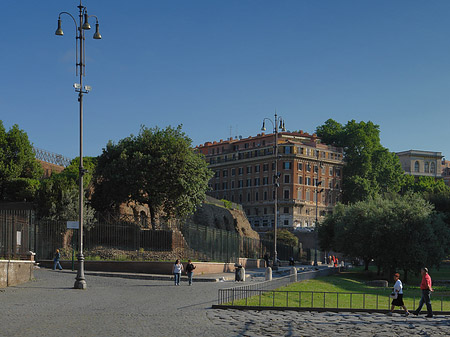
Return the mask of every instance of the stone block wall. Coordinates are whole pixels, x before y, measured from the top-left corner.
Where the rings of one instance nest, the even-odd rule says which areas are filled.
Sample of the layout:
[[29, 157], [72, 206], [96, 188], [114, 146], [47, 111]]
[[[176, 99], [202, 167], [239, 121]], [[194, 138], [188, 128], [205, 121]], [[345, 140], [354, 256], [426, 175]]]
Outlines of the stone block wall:
[[35, 265], [35, 263], [31, 261], [2, 260], [0, 261], [0, 288], [4, 288], [8, 286], [13, 286], [27, 282], [34, 278], [33, 272]]

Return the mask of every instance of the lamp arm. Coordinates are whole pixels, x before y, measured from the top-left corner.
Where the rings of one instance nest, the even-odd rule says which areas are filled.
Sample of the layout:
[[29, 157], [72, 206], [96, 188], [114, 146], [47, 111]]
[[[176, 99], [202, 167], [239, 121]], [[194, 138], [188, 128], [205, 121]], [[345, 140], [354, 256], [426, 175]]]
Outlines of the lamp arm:
[[[80, 36], [79, 35], [79, 31], [77, 23], [73, 15], [68, 12], [62, 11], [64, 12], [60, 12], [58, 16], [58, 19], [60, 19], [62, 14], [65, 14], [71, 17], [75, 25], [76, 33], [75, 35], [77, 40], [78, 39], [82, 37]], [[76, 54], [75, 52], [76, 58], [76, 72], [78, 75], [77, 71], [78, 59], [78, 44], [76, 40]]]

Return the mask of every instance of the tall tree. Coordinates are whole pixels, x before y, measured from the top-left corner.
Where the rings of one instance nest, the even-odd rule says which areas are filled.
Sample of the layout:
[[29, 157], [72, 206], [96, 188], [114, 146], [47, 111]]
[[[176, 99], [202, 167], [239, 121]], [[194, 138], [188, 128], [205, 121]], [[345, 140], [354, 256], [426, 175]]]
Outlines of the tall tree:
[[148, 206], [150, 213], [152, 227], [155, 228], [157, 215], [161, 214], [166, 218], [173, 218], [184, 217], [192, 213], [195, 209], [204, 199], [212, 173], [207, 167], [206, 162], [200, 154], [195, 153], [191, 146], [191, 140], [186, 136], [181, 127], [161, 129], [157, 127], [149, 128], [142, 126], [138, 136], [131, 135], [115, 144], [110, 141], [99, 158], [96, 172], [93, 199], [93, 204], [96, 209], [102, 210], [117, 206], [125, 202], [136, 202]]
[[38, 162], [36, 161], [32, 146], [28, 138], [28, 135], [16, 125], [13, 125], [7, 133], [1, 120], [0, 122], [0, 200], [9, 201], [14, 201], [33, 200], [39, 185], [39, 179], [42, 175], [43, 171]]
[[[69, 166], [59, 173], [53, 173], [51, 177], [42, 181], [36, 200], [37, 202], [37, 214], [39, 218], [46, 220], [78, 220], [79, 208], [79, 157], [73, 159]], [[88, 187], [90, 183], [95, 167], [97, 159], [92, 157], [83, 157], [84, 168], [87, 170], [84, 181], [84, 188], [86, 192], [86, 196], [84, 199], [84, 219], [85, 223], [90, 223], [94, 221], [94, 209], [90, 206], [90, 202], [88, 197], [89, 193]]]
[[319, 227], [319, 239], [322, 248], [332, 249], [348, 256], [358, 257], [364, 260], [367, 269], [369, 261], [373, 260], [386, 271], [401, 269], [405, 271], [416, 271], [423, 265], [438, 266], [450, 251], [450, 228], [444, 223], [442, 215], [433, 211], [433, 206], [418, 194], [407, 193], [407, 195], [387, 194], [382, 197], [378, 196], [348, 205], [340, 205], [332, 215], [327, 216], [326, 220]]
[[337, 146], [343, 147], [345, 164], [343, 179], [343, 202], [355, 202], [383, 192], [398, 192], [401, 187], [403, 172], [398, 158], [395, 154], [390, 152], [380, 144], [379, 130], [379, 126], [371, 122], [357, 122], [353, 120], [349, 121], [345, 126], [329, 118], [324, 124], [316, 129], [317, 135], [326, 143]]

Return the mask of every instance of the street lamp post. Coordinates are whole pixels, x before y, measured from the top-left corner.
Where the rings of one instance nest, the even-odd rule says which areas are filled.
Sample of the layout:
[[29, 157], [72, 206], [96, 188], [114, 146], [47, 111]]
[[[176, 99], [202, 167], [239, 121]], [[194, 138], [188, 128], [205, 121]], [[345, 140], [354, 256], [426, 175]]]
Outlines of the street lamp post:
[[78, 267], [76, 280], [74, 286], [75, 289], [86, 289], [87, 286], [84, 274], [83, 236], [83, 207], [84, 203], [83, 198], [84, 193], [83, 182], [83, 176], [86, 171], [83, 166], [83, 94], [88, 93], [91, 88], [88, 86], [83, 86], [83, 76], [85, 76], [85, 35], [84, 31], [91, 28], [87, 18], [91, 17], [95, 17], [96, 21], [96, 30], [93, 37], [95, 39], [101, 39], [99, 28], [98, 18], [93, 15], [88, 15], [86, 7], [82, 5], [81, 0], [80, 0], [79, 11], [79, 25], [73, 16], [67, 12], [63, 12], [59, 13], [58, 22], [58, 26], [55, 35], [62, 36], [64, 34], [61, 27], [61, 18], [62, 14], [66, 14], [72, 18], [76, 28], [76, 42], [76, 75], [79, 75], [79, 83], [74, 84], [75, 91], [78, 92], [80, 131], [79, 135], [80, 141], [79, 145], [80, 151], [79, 180], [79, 242]]
[[275, 193], [274, 200], [274, 242], [273, 265], [273, 270], [277, 270], [277, 220], [278, 216], [277, 212], [278, 204], [278, 191], [280, 174], [278, 171], [278, 130], [286, 131], [285, 127], [284, 122], [280, 116], [279, 118], [275, 112], [274, 121], [268, 118], [263, 118], [263, 124], [261, 130], [266, 132], [265, 123], [266, 120], [270, 121], [273, 127], [274, 132], [275, 136], [274, 150], [275, 160], [274, 186]]
[[322, 183], [322, 181], [319, 181], [319, 172], [322, 166], [322, 164], [319, 160], [319, 152], [320, 151], [316, 150], [317, 166], [317, 175], [315, 187], [315, 197], [316, 201], [315, 218], [315, 230], [314, 228], [315, 234], [315, 249], [314, 266], [318, 266], [317, 255], [317, 247], [318, 241], [317, 237], [318, 233], [317, 234], [318, 214], [318, 202], [319, 194], [323, 192], [324, 190], [322, 187], [319, 191], [319, 187]]

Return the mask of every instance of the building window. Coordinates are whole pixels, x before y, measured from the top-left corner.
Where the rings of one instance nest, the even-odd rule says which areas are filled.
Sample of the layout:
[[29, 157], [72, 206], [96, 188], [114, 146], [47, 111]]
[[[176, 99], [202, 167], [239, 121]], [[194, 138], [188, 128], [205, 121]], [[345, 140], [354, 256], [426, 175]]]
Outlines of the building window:
[[239, 180], [238, 183], [238, 188], [242, 188], [243, 186], [243, 180]]
[[306, 201], [310, 201], [310, 191], [309, 188], [306, 192]]
[[284, 149], [284, 154], [291, 154], [291, 147], [289, 146], [285, 146]]
[[311, 186], [311, 178], [310, 177], [306, 177], [306, 185]]
[[300, 200], [302, 199], [302, 191], [303, 190], [299, 189], [297, 191], [297, 199]]
[[272, 165], [272, 170], [275, 170], [275, 162], [273, 162]]
[[250, 202], [251, 200], [251, 196], [249, 192], [247, 195], [247, 202]]
[[222, 188], [223, 190], [227, 190], [228, 186], [227, 182], [223, 182], [222, 184]]
[[269, 167], [270, 166], [266, 163], [264, 164], [263, 165], [263, 171], [266, 172], [268, 171]]
[[220, 171], [216, 171], [215, 174], [215, 178], [219, 178], [220, 176]]
[[267, 208], [264, 208], [264, 212], [263, 210], [264, 214], [267, 214]]
[[284, 226], [289, 226], [289, 220], [284, 220]]
[[433, 162], [431, 162], [430, 168], [430, 172], [433, 173], [435, 173], [435, 163]]
[[306, 166], [306, 170], [307, 172], [311, 172], [311, 166], [309, 162]]
[[425, 172], [428, 173], [429, 173], [429, 162], [425, 162]]
[[333, 176], [333, 169], [331, 166], [329, 169], [329, 176]]
[[264, 191], [264, 200], [267, 200], [268, 199], [268, 195], [267, 191]]
[[284, 214], [289, 214], [289, 207], [284, 207], [284, 211], [283, 209]]
[[246, 182], [246, 187], [251, 187], [251, 179], [247, 179]]
[[255, 192], [255, 201], [259, 201], [259, 193], [257, 192]]
[[416, 172], [420, 172], [420, 168], [419, 161], [417, 161], [415, 162], [414, 171]]
[[283, 164], [283, 168], [287, 170], [290, 169], [291, 169], [291, 162], [284, 162]]
[[235, 187], [235, 182], [233, 179], [231, 182], [231, 189], [234, 189]]
[[233, 168], [231, 170], [231, 175], [234, 176], [235, 176], [236, 170], [237, 169]]
[[289, 190], [284, 190], [284, 199], [289, 199], [290, 195], [290, 194]]
[[263, 177], [263, 185], [268, 185], [268, 179], [270, 178], [266, 177]]
[[318, 167], [316, 164], [314, 167], [314, 173], [318, 173]]
[[290, 183], [290, 175], [286, 174], [284, 176], [284, 183], [286, 183], [286, 184]]
[[298, 163], [297, 168], [298, 166], [298, 171], [302, 171], [303, 165], [302, 163]]
[[298, 176], [298, 184], [301, 184], [299, 185], [303, 184], [303, 177], [302, 176]]
[[238, 169], [238, 174], [241, 175], [243, 174], [243, 169], [244, 168], [240, 167]]
[[255, 178], [254, 181], [254, 186], [259, 186], [260, 184], [260, 178]]
[[239, 194], [239, 203], [242, 203], [243, 197], [242, 199], [242, 194]]
[[255, 173], [259, 173], [260, 171], [260, 165], [256, 165], [255, 168]]
[[228, 170], [223, 170], [223, 177], [227, 177], [228, 175]]
[[336, 168], [336, 176], [339, 177], [340, 177], [341, 173], [341, 169], [340, 168]]
[[252, 172], [252, 167], [251, 166], [247, 166], [246, 170], [247, 174], [253, 173]]

